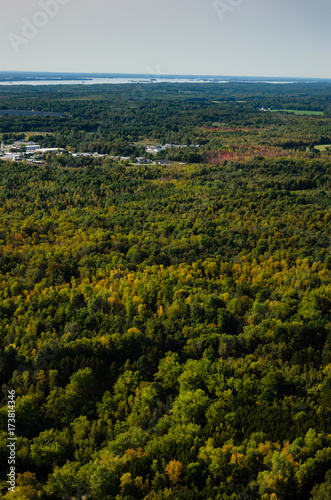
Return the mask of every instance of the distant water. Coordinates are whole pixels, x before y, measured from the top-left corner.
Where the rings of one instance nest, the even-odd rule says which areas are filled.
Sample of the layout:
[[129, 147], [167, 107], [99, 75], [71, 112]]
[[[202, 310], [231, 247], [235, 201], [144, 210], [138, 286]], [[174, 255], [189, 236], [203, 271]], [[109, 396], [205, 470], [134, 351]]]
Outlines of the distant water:
[[0, 85], [12, 86], [15, 85], [30, 85], [34, 86], [47, 85], [84, 85], [107, 84], [141, 84], [164, 83], [230, 83], [226, 81], [198, 79], [182, 78], [152, 78], [148, 79], [134, 78], [93, 78], [89, 79], [65, 80], [60, 79], [40, 80], [35, 80], [5, 81], [0, 81]]
[[138, 75], [134, 74], [130, 75], [126, 74], [74, 74], [52, 73], [18, 73], [0, 72], [0, 86], [29, 85], [35, 86], [46, 85], [84, 85], [107, 84], [142, 84], [165, 83], [175, 83], [179, 84], [202, 83], [225, 84], [230, 83], [258, 83], [281, 84], [330, 82], [330, 80], [318, 80], [279, 78], [235, 77], [223, 77], [192, 75]]

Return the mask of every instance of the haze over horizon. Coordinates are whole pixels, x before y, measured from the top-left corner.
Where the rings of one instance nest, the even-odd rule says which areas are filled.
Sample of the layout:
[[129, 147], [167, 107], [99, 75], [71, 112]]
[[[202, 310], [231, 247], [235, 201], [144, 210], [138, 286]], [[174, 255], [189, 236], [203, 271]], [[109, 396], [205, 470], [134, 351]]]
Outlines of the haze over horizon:
[[261, 6], [261, 0], [180, 0], [124, 0], [97, 0], [93, 3], [89, 0], [16, 0], [16, 3], [5, 3], [2, 7], [0, 44], [2, 48], [0, 71], [60, 72], [79, 73], [109, 73], [163, 75], [220, 75], [295, 78], [330, 78], [331, 33], [329, 26], [331, 3], [327, 0], [265, 0]]

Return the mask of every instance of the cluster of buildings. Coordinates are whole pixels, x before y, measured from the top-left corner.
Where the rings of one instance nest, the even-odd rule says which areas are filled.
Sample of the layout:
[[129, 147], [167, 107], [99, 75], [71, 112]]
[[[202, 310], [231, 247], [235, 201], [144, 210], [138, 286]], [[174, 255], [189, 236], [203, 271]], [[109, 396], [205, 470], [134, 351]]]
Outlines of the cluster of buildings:
[[[150, 159], [143, 157], [136, 157], [135, 165], [141, 165], [152, 164], [156, 165], [157, 163], [160, 164], [160, 161], [156, 162]], [[109, 158], [116, 161], [131, 161], [131, 157], [129, 156], [116, 156], [110, 155]]]
[[[27, 160], [34, 163], [44, 163], [42, 160], [44, 154], [51, 153], [57, 153], [61, 154], [67, 150], [60, 148], [43, 148], [38, 144], [33, 142], [17, 141], [12, 144], [5, 146], [2, 142], [0, 148], [0, 159], [5, 160], [18, 161]], [[106, 156], [101, 154], [88, 152], [86, 153], [71, 153], [73, 157], [82, 157], [86, 156], [101, 157]]]
[[150, 154], [156, 154], [167, 149], [174, 148], [180, 149], [182, 148], [193, 147], [198, 148], [201, 146], [197, 144], [186, 145], [166, 144], [162, 146], [160, 145], [155, 146], [151, 145], [146, 146], [146, 152]]
[[[60, 148], [42, 148], [40, 145], [33, 142], [28, 142], [21, 140], [23, 141], [17, 141], [10, 145], [5, 146], [2, 142], [0, 146], [0, 160], [22, 161], [26, 160], [33, 163], [40, 164], [44, 163], [43, 159], [43, 155], [49, 153], [57, 153], [61, 154], [67, 150]], [[69, 153], [74, 157], [92, 157], [97, 158], [106, 156], [111, 159], [117, 161], [131, 161], [131, 156], [113, 156], [90, 152], [78, 153]], [[192, 145], [188, 146], [184, 145], [167, 144], [163, 145], [153, 146], [151, 145], [146, 147], [146, 153], [155, 154], [170, 148], [181, 148], [194, 147], [199, 148], [199, 145]], [[149, 164], [170, 165], [172, 162], [168, 160], [160, 160], [156, 161], [143, 157], [137, 157], [135, 164]]]
[[40, 145], [33, 142], [17, 141], [12, 144], [5, 146], [2, 142], [0, 148], [0, 159], [4, 160], [19, 161], [26, 159], [35, 163], [42, 163], [44, 162], [37, 160], [43, 157], [41, 156], [46, 153], [62, 152], [66, 150], [59, 148], [42, 148]]
[[129, 156], [119, 156], [109, 155], [108, 157], [113, 160], [118, 161], [130, 161], [131, 159], [131, 157]]
[[74, 157], [93, 157], [98, 158], [106, 156], [107, 155], [96, 153], [98, 152], [91, 153], [93, 152], [86, 152], [82, 153], [68, 153], [70, 154]]

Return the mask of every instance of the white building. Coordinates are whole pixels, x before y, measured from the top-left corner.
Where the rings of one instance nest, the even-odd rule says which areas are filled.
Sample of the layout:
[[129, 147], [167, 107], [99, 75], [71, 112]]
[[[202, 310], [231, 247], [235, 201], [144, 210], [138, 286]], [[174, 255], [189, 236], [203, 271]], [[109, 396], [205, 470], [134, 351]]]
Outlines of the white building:
[[98, 157], [102, 157], [106, 156], [104, 154], [100, 154], [96, 152], [92, 153], [93, 152], [86, 152], [82, 153], [72, 153], [72, 156], [75, 157], [95, 157], [100, 158]]
[[65, 149], [61, 148], [40, 148], [40, 147], [34, 151], [42, 154], [47, 153], [63, 152], [67, 151]]
[[[37, 144], [27, 144], [25, 145], [26, 149], [26, 152], [33, 152], [37, 150], [40, 150], [41, 146]], [[24, 145], [23, 143], [22, 145]]]
[[146, 152], [152, 154], [156, 154], [165, 149], [164, 148], [163, 146], [147, 146], [146, 148]]
[[6, 154], [2, 156], [1, 157], [2, 160], [7, 161], [19, 161], [23, 160], [23, 158], [21, 154], [17, 153], [18, 154]]

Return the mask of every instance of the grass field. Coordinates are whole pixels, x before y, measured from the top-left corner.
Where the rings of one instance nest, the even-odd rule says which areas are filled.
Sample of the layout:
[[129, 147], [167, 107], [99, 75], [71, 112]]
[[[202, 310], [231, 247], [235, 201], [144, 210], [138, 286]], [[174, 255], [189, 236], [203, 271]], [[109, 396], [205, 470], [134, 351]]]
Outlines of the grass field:
[[331, 144], [326, 144], [328, 145], [318, 145], [314, 146], [316, 150], [317, 149], [321, 151], [325, 151], [327, 148], [331, 148]]
[[325, 114], [324, 113], [323, 111], [313, 111], [299, 110], [281, 109], [274, 109], [276, 110], [271, 110], [271, 112], [286, 112], [295, 114], [300, 115], [317, 115], [321, 116]]

